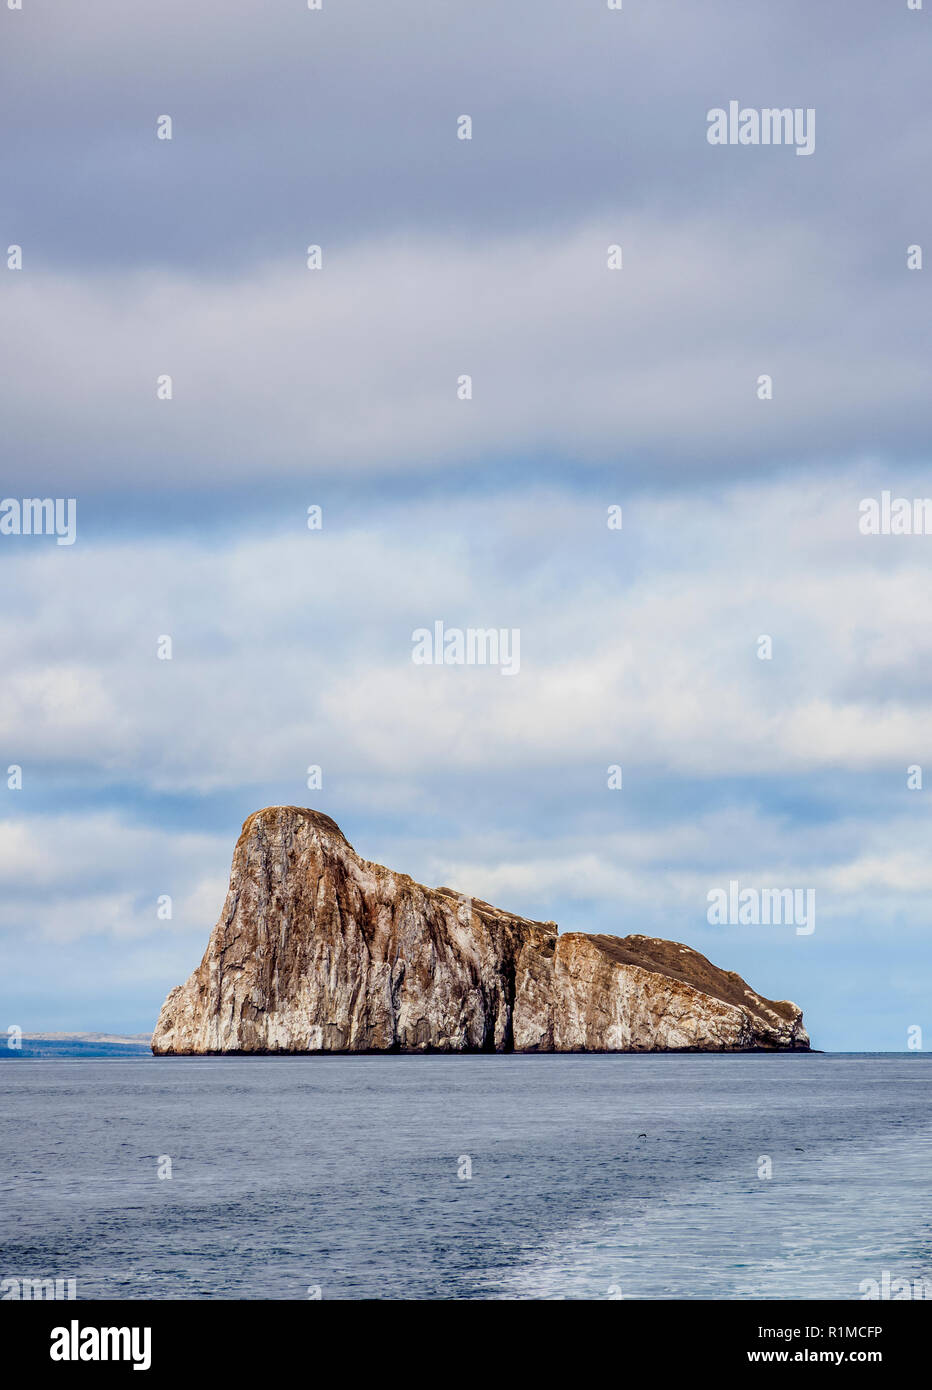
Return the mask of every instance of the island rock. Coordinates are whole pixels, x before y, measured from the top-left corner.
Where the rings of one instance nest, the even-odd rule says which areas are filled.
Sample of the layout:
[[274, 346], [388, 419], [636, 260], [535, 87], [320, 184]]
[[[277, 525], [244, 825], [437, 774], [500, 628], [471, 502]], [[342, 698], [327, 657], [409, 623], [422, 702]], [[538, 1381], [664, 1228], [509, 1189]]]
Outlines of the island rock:
[[796, 1004], [766, 1000], [734, 973], [717, 968], [691, 947], [652, 937], [559, 933], [555, 923], [528, 920], [446, 888], [431, 889], [356, 854], [332, 818], [312, 810], [278, 805], [249, 816], [236, 846], [227, 898], [200, 965], [165, 1001], [152, 1038], [156, 1054], [204, 1054], [395, 1052], [595, 1052], [809, 1050], [809, 1040]]

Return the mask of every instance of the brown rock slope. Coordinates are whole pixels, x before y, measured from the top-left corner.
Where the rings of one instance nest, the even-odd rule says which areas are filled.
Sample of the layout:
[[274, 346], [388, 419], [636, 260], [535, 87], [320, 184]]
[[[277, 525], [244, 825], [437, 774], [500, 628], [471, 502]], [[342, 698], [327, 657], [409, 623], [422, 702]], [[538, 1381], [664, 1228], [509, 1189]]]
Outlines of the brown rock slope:
[[800, 1011], [793, 1003], [763, 1000], [734, 973], [722, 971], [689, 947], [643, 936], [558, 935], [555, 924], [526, 920], [442, 888], [432, 890], [403, 875], [360, 859], [328, 816], [298, 807], [270, 807], [249, 817], [236, 845], [227, 900], [200, 965], [185, 985], [173, 989], [162, 1008], [151, 1045], [160, 1054], [399, 1051], [601, 1051], [809, 1049]]

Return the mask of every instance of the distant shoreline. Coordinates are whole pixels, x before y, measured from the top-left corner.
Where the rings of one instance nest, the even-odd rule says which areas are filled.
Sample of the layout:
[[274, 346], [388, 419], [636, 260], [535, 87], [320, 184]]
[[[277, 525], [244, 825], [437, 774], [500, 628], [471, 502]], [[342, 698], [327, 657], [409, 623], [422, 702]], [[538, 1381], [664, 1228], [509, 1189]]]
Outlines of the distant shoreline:
[[150, 1044], [152, 1033], [123, 1034], [119, 1033], [85, 1032], [25, 1032], [21, 1035], [24, 1041], [75, 1041], [126, 1044]]

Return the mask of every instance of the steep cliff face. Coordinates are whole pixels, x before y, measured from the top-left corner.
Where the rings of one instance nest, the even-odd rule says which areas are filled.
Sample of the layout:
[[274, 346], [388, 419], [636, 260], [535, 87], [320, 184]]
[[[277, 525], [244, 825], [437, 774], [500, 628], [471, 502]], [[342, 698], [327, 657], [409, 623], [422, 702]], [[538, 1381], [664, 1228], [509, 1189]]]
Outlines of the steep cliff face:
[[555, 923], [531, 922], [445, 888], [430, 890], [408, 877], [360, 859], [329, 816], [296, 807], [271, 807], [248, 818], [235, 849], [228, 896], [199, 968], [165, 1001], [151, 1042], [155, 1053], [426, 1051], [596, 1051], [808, 1049], [809, 1041], [796, 1005], [762, 999], [735, 974], [718, 969], [696, 952], [670, 942], [638, 936], [558, 935]]

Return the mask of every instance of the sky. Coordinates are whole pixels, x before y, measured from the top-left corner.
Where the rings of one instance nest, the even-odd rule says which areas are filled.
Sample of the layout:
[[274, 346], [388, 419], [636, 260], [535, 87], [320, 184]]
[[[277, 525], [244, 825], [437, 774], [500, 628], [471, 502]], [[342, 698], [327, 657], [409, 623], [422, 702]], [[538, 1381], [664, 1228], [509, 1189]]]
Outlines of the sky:
[[[600, 0], [324, 1], [169, 0], [28, 0], [0, 11], [0, 495], [75, 499], [76, 539], [0, 532], [0, 1029], [149, 1032], [165, 995], [197, 966], [223, 902], [233, 847], [245, 816], [266, 804], [304, 804], [332, 815], [362, 857], [572, 930], [667, 936], [742, 974], [759, 993], [802, 1006], [814, 1047], [865, 1052], [931, 1045], [932, 535], [863, 533], [863, 500], [931, 496], [930, 285], [930, 212], [932, 10], [893, 0], [626, 0], [619, 11]], [[412, 634], [436, 624], [520, 632], [520, 667], [414, 663]], [[710, 110], [812, 110], [815, 148], [709, 143]], [[813, 892], [814, 927], [709, 921], [709, 894], [729, 886]]]

